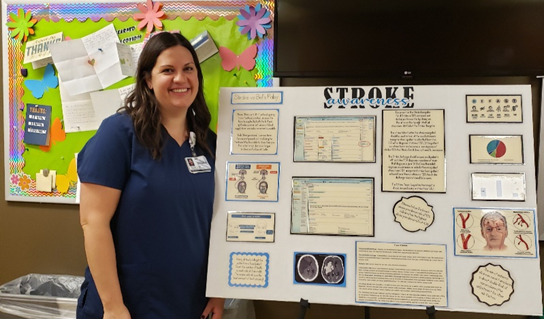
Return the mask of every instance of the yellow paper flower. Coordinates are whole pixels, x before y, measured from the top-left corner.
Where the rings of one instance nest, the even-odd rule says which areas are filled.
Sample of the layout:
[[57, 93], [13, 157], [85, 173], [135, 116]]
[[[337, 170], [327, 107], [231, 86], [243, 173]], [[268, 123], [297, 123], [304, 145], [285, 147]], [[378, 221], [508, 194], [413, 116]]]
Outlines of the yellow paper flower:
[[29, 188], [31, 182], [31, 180], [28, 176], [24, 175], [19, 179], [19, 185], [23, 191], [24, 190], [30, 189]]
[[7, 25], [10, 32], [11, 37], [22, 42], [26, 42], [28, 36], [34, 34], [33, 27], [37, 21], [37, 19], [33, 18], [30, 11], [24, 12], [23, 8], [19, 8], [17, 14], [11, 13], [9, 15]]

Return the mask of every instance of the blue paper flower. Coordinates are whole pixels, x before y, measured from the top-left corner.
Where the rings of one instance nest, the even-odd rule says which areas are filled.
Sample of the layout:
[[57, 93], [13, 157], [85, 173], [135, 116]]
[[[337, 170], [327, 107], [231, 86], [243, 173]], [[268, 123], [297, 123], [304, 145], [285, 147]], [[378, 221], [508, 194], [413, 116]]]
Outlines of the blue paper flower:
[[241, 34], [248, 34], [248, 39], [253, 39], [257, 36], [262, 38], [266, 33], [266, 29], [271, 28], [270, 12], [264, 8], [262, 8], [261, 4], [257, 4], [256, 7], [246, 5], [244, 9], [240, 9], [241, 14], [237, 16], [240, 20], [235, 23], [240, 27]]

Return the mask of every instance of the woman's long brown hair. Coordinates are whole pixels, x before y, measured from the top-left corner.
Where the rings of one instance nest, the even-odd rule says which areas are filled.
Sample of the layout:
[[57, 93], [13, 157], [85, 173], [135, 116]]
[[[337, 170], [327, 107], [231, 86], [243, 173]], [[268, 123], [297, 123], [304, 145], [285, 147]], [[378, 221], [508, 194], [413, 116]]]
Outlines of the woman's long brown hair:
[[187, 112], [187, 128], [196, 134], [196, 145], [213, 156], [212, 152], [206, 143], [208, 130], [211, 119], [211, 115], [205, 101], [203, 87], [203, 76], [196, 52], [189, 41], [179, 33], [161, 32], [151, 37], [145, 45], [141, 53], [138, 64], [135, 87], [134, 91], [127, 96], [124, 106], [120, 109], [130, 115], [133, 121], [136, 135], [139, 140], [151, 153], [153, 159], [160, 159], [164, 141], [162, 135], [162, 125], [159, 104], [153, 92], [148, 86], [146, 80], [150, 75], [159, 55], [166, 49], [179, 45], [188, 49], [192, 55], [198, 74], [199, 85], [196, 97]]

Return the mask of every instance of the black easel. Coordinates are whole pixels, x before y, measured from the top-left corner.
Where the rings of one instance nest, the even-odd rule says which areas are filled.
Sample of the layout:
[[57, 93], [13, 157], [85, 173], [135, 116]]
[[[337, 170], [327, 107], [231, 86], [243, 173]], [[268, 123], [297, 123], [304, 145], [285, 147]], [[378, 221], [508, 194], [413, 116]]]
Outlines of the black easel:
[[310, 303], [306, 300], [301, 298], [299, 303], [300, 305], [299, 319], [304, 319], [305, 315], [307, 309], [310, 308]]
[[364, 319], [370, 319], [370, 307], [366, 307], [365, 305], [364, 310]]
[[434, 306], [429, 306], [431, 307], [426, 307], [426, 314], [428, 315], [429, 319], [435, 319], [435, 316], [436, 310]]

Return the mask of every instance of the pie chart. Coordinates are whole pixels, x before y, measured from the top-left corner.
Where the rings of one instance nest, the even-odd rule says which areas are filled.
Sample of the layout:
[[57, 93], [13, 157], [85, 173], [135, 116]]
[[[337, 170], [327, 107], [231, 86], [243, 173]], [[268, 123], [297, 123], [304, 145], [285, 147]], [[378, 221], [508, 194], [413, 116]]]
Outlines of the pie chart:
[[487, 145], [487, 151], [489, 155], [495, 158], [499, 158], [505, 155], [506, 151], [506, 146], [503, 141], [497, 140], [491, 140]]

